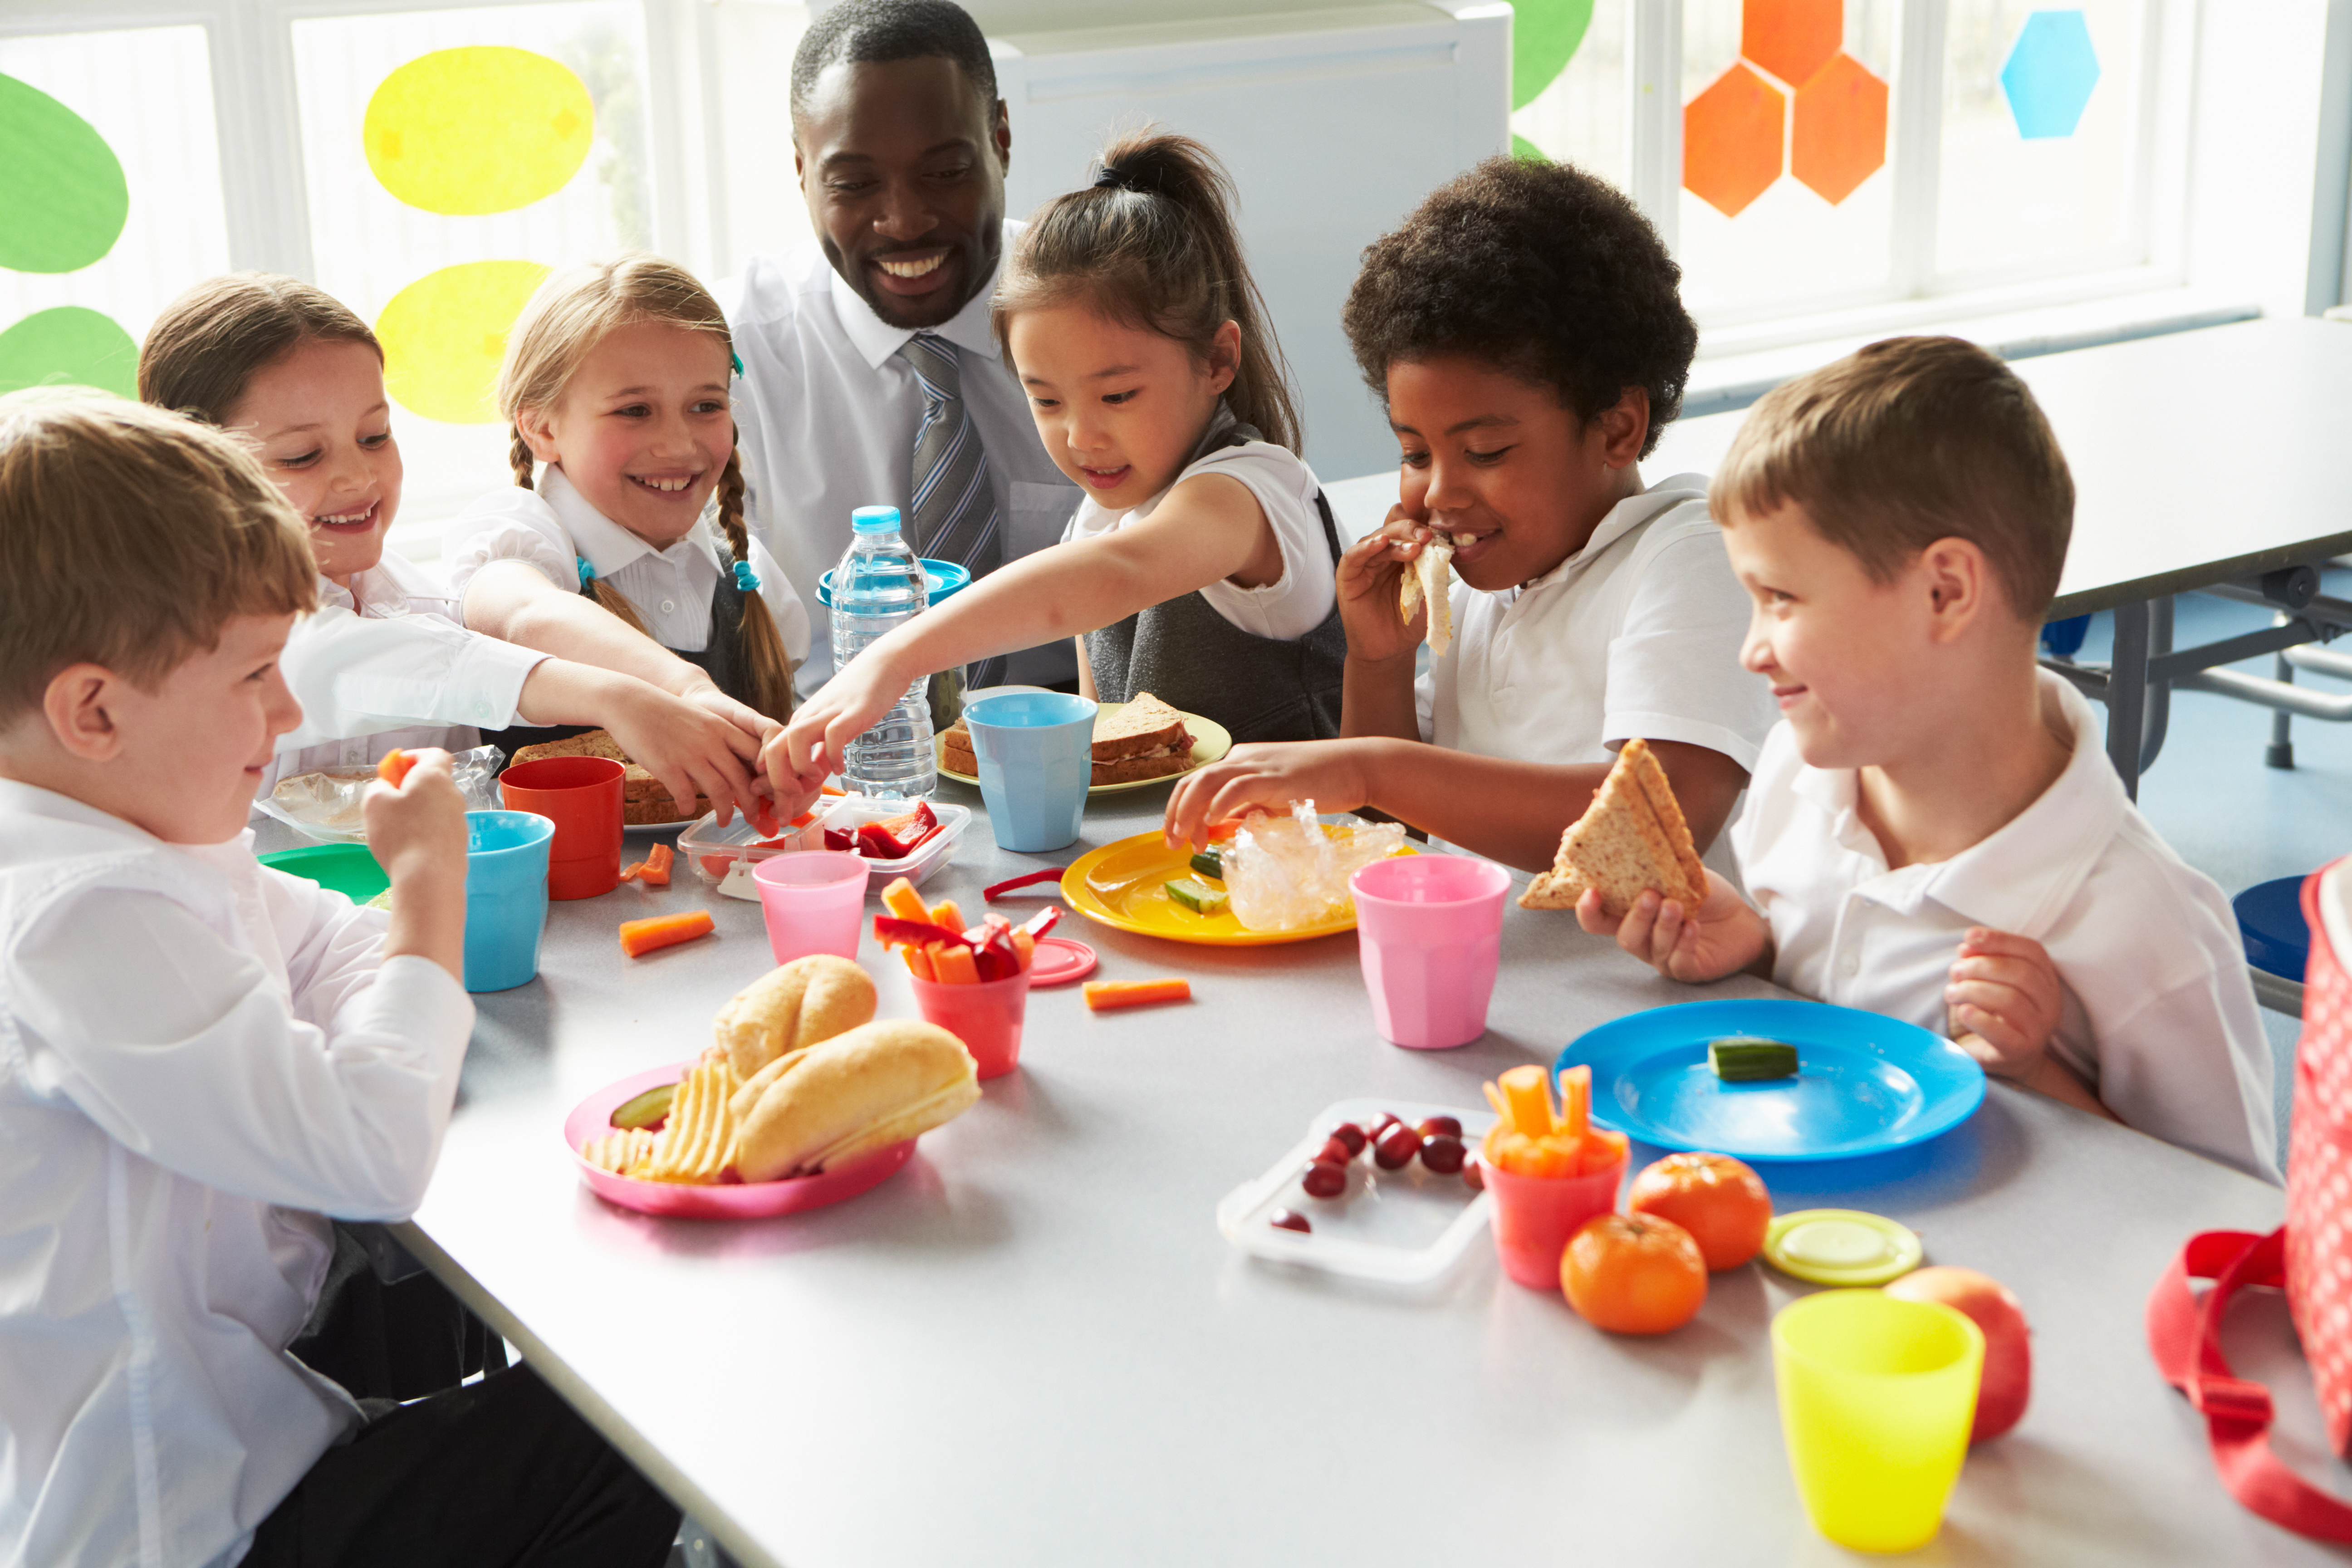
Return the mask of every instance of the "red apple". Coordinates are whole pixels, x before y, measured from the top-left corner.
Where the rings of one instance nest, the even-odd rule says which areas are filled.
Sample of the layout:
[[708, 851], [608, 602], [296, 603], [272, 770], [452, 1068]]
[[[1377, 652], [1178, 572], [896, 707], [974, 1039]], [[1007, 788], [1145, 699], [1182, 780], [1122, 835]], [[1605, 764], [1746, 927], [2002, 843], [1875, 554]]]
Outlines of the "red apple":
[[2022, 1417], [2030, 1396], [2032, 1364], [2030, 1330], [2017, 1297], [2002, 1285], [1984, 1274], [1962, 1267], [1937, 1266], [1916, 1269], [1885, 1287], [1885, 1295], [1918, 1301], [1940, 1303], [1963, 1312], [1978, 1324], [1987, 1342], [1970, 1443], [1980, 1442], [2004, 1434]]

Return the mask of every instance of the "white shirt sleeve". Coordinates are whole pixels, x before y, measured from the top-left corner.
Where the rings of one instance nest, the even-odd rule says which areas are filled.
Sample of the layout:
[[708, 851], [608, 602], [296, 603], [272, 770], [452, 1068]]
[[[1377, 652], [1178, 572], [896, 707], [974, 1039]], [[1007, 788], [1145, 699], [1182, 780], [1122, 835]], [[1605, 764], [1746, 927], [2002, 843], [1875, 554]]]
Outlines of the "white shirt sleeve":
[[795, 585], [756, 534], [748, 533], [751, 566], [760, 582], [759, 595], [769, 606], [789, 658], [796, 665], [808, 658], [812, 639], [811, 616]]
[[194, 1181], [255, 1200], [353, 1218], [400, 1219], [420, 1204], [446, 1125], [474, 1013], [469, 997], [440, 966], [416, 956], [381, 960], [381, 930], [341, 899], [310, 888], [272, 894], [273, 905], [307, 895], [312, 905], [282, 931], [295, 995], [281, 994], [260, 960], [229, 943], [188, 908], [155, 893], [99, 889], [63, 903], [10, 954], [5, 977], [37, 1073], [131, 1151]]
[[1643, 563], [1619, 631], [1608, 647], [1602, 741], [1612, 747], [1630, 738], [1689, 742], [1721, 752], [1753, 773], [1764, 736], [1776, 719], [1766, 682], [1740, 664], [1740, 649], [1751, 615], [1748, 597], [1729, 566], [1719, 531], [1708, 524], [1679, 529]]
[[552, 506], [535, 491], [511, 485], [483, 496], [468, 505], [444, 528], [441, 562], [461, 602], [472, 575], [493, 560], [521, 560], [537, 568], [558, 588], [572, 593], [579, 588], [578, 555], [572, 540]]
[[1295, 640], [1309, 634], [1328, 616], [1336, 602], [1336, 563], [1314, 500], [1319, 488], [1307, 466], [1286, 449], [1260, 441], [1211, 453], [1189, 466], [1178, 483], [1200, 474], [1217, 473], [1240, 482], [1249, 489], [1279, 546], [1284, 567], [1274, 583], [1247, 587], [1222, 579], [1201, 589], [1203, 600], [1230, 624], [1253, 635], [1276, 640]]
[[547, 654], [472, 632], [433, 616], [360, 616], [346, 609], [326, 607], [299, 620], [279, 661], [289, 689], [303, 709], [302, 725], [276, 742], [280, 755], [328, 742], [423, 724], [498, 729], [513, 724], [523, 683]]
[[2160, 1139], [2203, 1153], [2275, 1184], [2280, 1181], [2268, 1074], [2270, 1049], [2242, 962], [2230, 970], [2197, 975], [2149, 997], [2145, 1005], [2119, 1022], [2103, 1022], [2096, 1046], [2099, 1099], [2129, 1126]]

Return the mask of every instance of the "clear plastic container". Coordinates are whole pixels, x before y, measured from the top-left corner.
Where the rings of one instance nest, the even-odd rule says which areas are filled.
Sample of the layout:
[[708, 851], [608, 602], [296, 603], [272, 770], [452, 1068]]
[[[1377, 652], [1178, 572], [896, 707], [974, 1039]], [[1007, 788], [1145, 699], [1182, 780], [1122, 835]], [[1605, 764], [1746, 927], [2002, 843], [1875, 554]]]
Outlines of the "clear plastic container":
[[[898, 510], [889, 507], [862, 507], [852, 511], [853, 542], [832, 574], [831, 635], [836, 671], [844, 668], [870, 644], [922, 612], [929, 603], [927, 579], [911, 547], [902, 539]], [[838, 769], [845, 784], [857, 792], [883, 798], [927, 798], [936, 791], [937, 780], [928, 682], [917, 679], [887, 714], [847, 743]]]
[[[682, 831], [676, 845], [678, 856], [693, 867], [697, 878], [727, 895], [757, 902], [759, 895], [751, 872], [759, 862], [775, 855], [824, 848], [824, 829], [843, 830], [904, 813], [910, 808], [904, 800], [877, 800], [855, 795], [827, 797], [813, 809], [809, 820], [790, 828], [784, 844], [762, 844], [763, 835], [738, 815], [724, 827], [718, 826], [715, 813], [706, 815]], [[935, 802], [930, 807], [940, 822], [940, 830], [906, 858], [870, 860], [869, 889], [877, 889], [900, 875], [918, 886], [951, 858], [953, 847], [971, 819], [969, 807]]]
[[[1488, 1222], [1491, 1200], [1459, 1175], [1431, 1173], [1416, 1159], [1396, 1172], [1379, 1170], [1368, 1151], [1348, 1165], [1348, 1186], [1339, 1197], [1321, 1200], [1307, 1194], [1299, 1180], [1334, 1127], [1350, 1121], [1369, 1130], [1386, 1112], [1415, 1125], [1430, 1116], [1449, 1115], [1460, 1121], [1471, 1156], [1496, 1119], [1490, 1110], [1383, 1099], [1350, 1099], [1328, 1106], [1310, 1121], [1306, 1137], [1258, 1177], [1236, 1188], [1217, 1205], [1219, 1230], [1236, 1247], [1256, 1258], [1317, 1268], [1337, 1274], [1402, 1286], [1429, 1285], [1456, 1265]], [[1270, 1217], [1281, 1208], [1307, 1216], [1314, 1229], [1307, 1235], [1273, 1226]]]

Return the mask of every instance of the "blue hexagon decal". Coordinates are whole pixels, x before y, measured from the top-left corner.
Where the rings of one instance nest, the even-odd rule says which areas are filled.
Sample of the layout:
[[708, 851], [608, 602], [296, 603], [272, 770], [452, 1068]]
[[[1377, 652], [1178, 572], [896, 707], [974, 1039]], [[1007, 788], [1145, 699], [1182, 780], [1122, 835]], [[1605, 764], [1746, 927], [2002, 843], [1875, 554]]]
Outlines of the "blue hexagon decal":
[[2034, 11], [2026, 17], [2000, 77], [2021, 137], [2027, 139], [2065, 138], [2074, 134], [2101, 72], [2083, 9]]

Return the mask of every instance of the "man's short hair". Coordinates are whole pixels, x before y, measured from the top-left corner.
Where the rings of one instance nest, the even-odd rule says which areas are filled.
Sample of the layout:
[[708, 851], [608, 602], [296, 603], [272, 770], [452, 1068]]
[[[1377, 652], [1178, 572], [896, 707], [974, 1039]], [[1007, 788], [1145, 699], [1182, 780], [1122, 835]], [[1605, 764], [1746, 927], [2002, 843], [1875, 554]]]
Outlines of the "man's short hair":
[[996, 78], [984, 34], [971, 16], [950, 0], [843, 0], [813, 20], [795, 48], [791, 76], [790, 104], [795, 126], [807, 112], [818, 77], [835, 64], [880, 63], [912, 58], [942, 58], [954, 61], [988, 106], [998, 100]]
[[1885, 340], [1777, 388], [1755, 405], [1710, 487], [1711, 509], [1727, 524], [1794, 502], [1825, 538], [1855, 557], [1874, 582], [1889, 582], [1937, 539], [1965, 538], [1981, 548], [2016, 615], [2037, 625], [2055, 595], [2070, 537], [2074, 492], [2068, 467], [2049, 423], [2023, 382], [1999, 357], [1952, 336]]
[[1343, 323], [1363, 376], [1384, 405], [1390, 365], [1454, 353], [1490, 363], [1533, 386], [1548, 388], [1580, 422], [1589, 422], [1617, 404], [1630, 386], [1646, 389], [1650, 410], [1644, 458], [1679, 411], [1698, 331], [1678, 294], [1680, 270], [1653, 226], [1623, 193], [1572, 165], [1496, 156], [1433, 191], [1399, 227], [1369, 246], [1343, 310]]
[[234, 616], [287, 614], [314, 608], [317, 578], [306, 528], [243, 442], [183, 416], [83, 388], [42, 388], [0, 396], [0, 726], [11, 725], [39, 702], [58, 672], [82, 662], [99, 664], [145, 688], [159, 683], [184, 658], [217, 647], [222, 629]]

